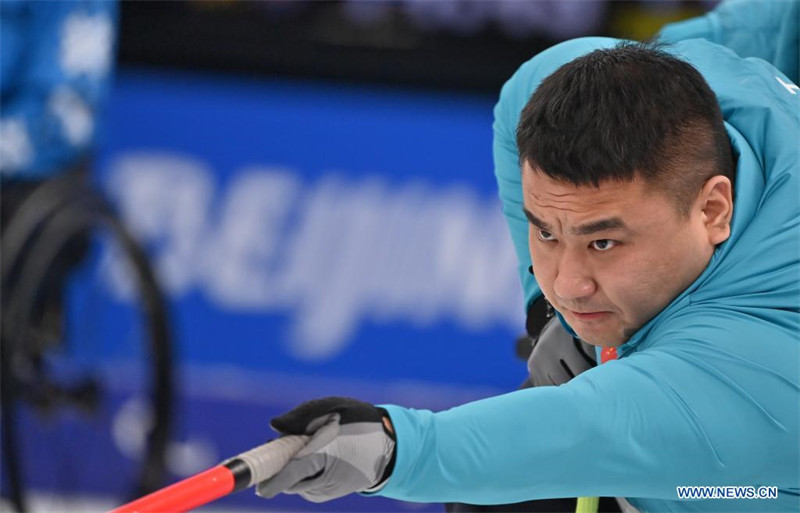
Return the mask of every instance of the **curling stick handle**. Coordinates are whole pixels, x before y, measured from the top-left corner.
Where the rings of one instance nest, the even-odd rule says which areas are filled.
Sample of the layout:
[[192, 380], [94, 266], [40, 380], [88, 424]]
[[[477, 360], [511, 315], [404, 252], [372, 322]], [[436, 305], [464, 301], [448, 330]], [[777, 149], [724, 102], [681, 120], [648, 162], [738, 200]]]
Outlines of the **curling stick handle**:
[[236, 475], [237, 486], [236, 491], [243, 489], [266, 480], [279, 473], [292, 458], [296, 454], [308, 443], [310, 437], [305, 435], [286, 435], [254, 448], [222, 463]]
[[288, 435], [274, 440], [238, 455], [217, 466], [171, 485], [112, 510], [110, 513], [182, 513], [270, 478], [279, 472], [299, 450], [307, 444], [309, 437], [304, 435]]

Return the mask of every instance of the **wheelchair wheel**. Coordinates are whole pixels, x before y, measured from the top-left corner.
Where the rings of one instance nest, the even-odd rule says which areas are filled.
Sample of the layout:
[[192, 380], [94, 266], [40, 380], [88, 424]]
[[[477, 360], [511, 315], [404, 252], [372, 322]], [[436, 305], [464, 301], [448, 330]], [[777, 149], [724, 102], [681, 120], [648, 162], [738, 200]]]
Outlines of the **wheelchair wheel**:
[[[10, 214], [4, 209], [2, 240], [2, 326], [0, 350], [0, 419], [2, 430], [3, 494], [14, 509], [24, 512], [39, 504], [35, 509], [98, 509], [90, 507], [42, 502], [41, 497], [101, 496], [110, 493], [108, 501], [119, 502], [156, 489], [165, 483], [165, 457], [172, 421], [173, 381], [171, 338], [165, 299], [144, 252], [104, 199], [72, 174], [47, 181], [26, 192]], [[128, 324], [116, 332], [108, 333], [109, 323], [96, 313], [100, 295], [96, 267], [103, 241], [125, 255], [136, 290], [135, 307], [127, 307]], [[3, 203], [13, 198], [15, 191], [3, 186]], [[138, 439], [130, 433], [138, 422]]]

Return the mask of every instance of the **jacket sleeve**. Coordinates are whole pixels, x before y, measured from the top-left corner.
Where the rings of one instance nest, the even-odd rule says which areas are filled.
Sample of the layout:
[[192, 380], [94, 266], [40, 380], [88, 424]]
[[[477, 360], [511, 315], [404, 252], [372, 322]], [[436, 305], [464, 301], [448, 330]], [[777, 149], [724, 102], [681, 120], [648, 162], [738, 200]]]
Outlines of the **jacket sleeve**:
[[800, 349], [795, 337], [798, 326], [766, 327], [750, 319], [734, 324], [710, 314], [681, 324], [681, 332], [660, 334], [660, 343], [630, 356], [587, 371], [563, 386], [528, 389], [472, 403], [438, 413], [387, 406], [397, 433], [397, 458], [394, 473], [379, 495], [405, 500], [426, 502], [457, 501], [481, 504], [507, 503], [544, 498], [586, 496], [620, 496], [676, 500], [676, 485], [769, 485], [792, 489], [800, 482], [798, 422], [800, 418], [798, 364]]
[[660, 32], [659, 39], [666, 42], [674, 42], [695, 38], [702, 38], [714, 43], [728, 47], [742, 57], [758, 57], [768, 62], [780, 70], [796, 84], [800, 78], [800, 0], [730, 0], [721, 4], [706, 15], [681, 22], [666, 25]]

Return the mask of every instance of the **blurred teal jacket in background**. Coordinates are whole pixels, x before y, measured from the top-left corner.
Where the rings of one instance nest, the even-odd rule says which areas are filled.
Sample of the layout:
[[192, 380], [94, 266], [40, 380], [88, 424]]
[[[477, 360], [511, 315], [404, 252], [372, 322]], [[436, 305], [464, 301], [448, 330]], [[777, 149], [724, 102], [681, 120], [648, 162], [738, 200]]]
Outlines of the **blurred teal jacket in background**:
[[87, 159], [95, 143], [102, 109], [109, 91], [114, 65], [114, 50], [117, 28], [118, 6], [115, 0], [3, 0], [0, 12], [0, 133], [0, 179], [42, 179], [76, 167]]

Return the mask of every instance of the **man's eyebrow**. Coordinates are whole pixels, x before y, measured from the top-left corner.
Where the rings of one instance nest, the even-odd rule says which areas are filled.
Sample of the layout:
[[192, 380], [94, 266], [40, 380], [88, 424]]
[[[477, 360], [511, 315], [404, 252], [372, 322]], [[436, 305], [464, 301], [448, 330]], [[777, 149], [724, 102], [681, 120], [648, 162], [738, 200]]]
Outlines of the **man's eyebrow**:
[[549, 224], [539, 219], [527, 209], [528, 208], [523, 207], [523, 211], [526, 217], [530, 223], [546, 231], [551, 232], [553, 228]]
[[572, 229], [573, 234], [578, 235], [590, 235], [598, 232], [617, 229], [628, 230], [627, 226], [621, 218], [617, 217], [610, 217], [612, 218], [603, 219], [578, 226]]
[[[571, 230], [574, 235], [590, 235], [598, 232], [616, 229], [629, 230], [629, 229], [622, 219], [618, 217], [612, 217], [595, 221], [576, 227]], [[552, 228], [550, 225], [538, 218], [523, 206], [523, 212], [530, 223], [545, 231], [552, 232]]]

